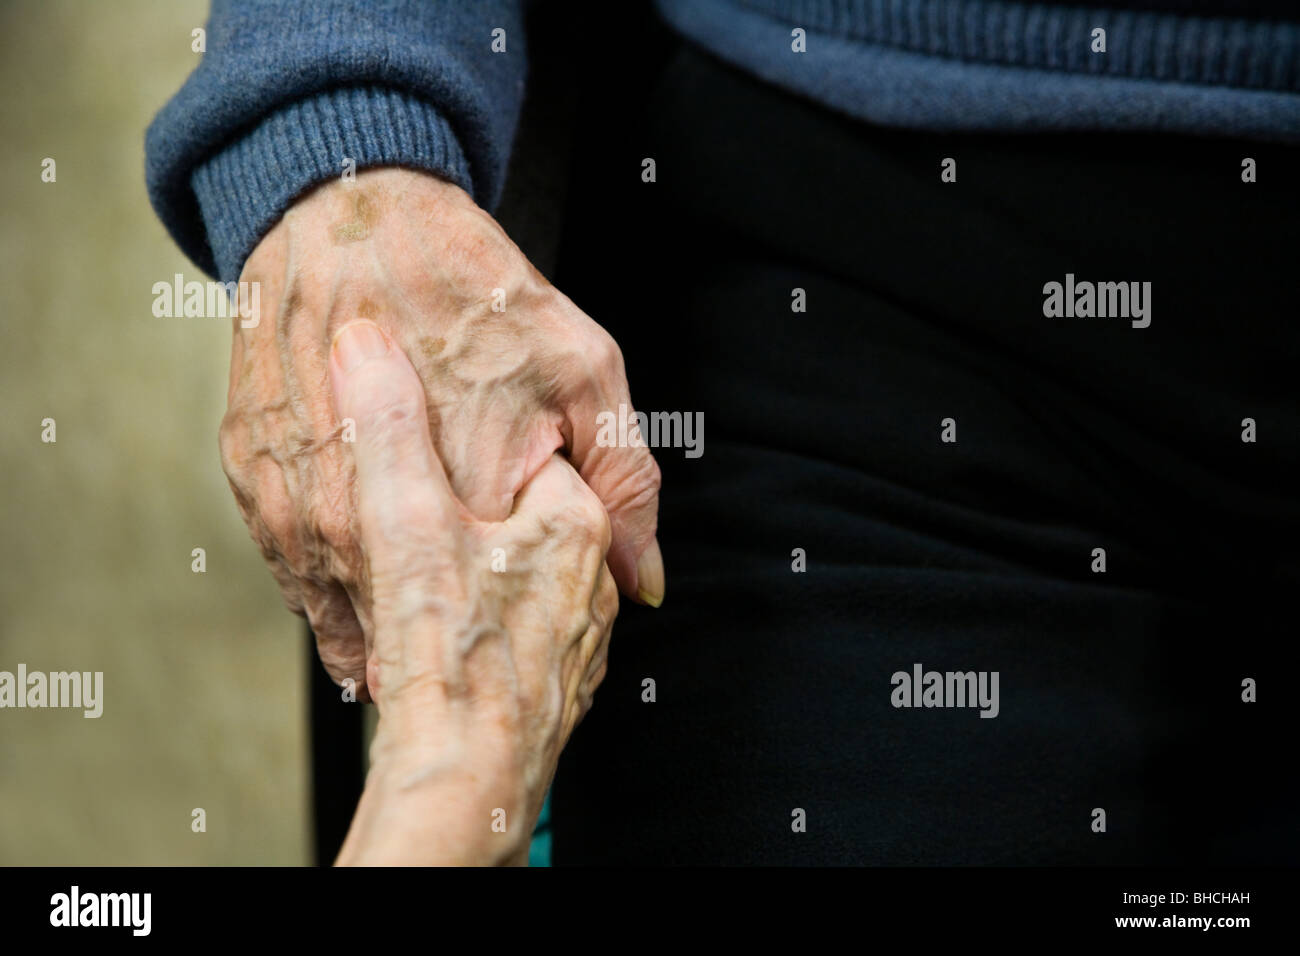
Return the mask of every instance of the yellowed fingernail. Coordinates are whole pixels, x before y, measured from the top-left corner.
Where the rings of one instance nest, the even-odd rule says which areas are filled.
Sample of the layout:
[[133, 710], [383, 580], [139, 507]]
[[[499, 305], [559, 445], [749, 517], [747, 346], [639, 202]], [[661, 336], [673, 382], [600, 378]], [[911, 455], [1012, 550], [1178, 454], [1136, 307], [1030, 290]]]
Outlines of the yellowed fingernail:
[[665, 592], [665, 571], [661, 551], [656, 537], [642, 554], [637, 564], [638, 592], [639, 599], [649, 606], [656, 608], [660, 607], [663, 601]]
[[338, 357], [340, 365], [344, 372], [350, 372], [369, 359], [385, 355], [389, 348], [386, 338], [377, 326], [368, 320], [356, 320], [343, 327], [334, 335], [333, 348]]

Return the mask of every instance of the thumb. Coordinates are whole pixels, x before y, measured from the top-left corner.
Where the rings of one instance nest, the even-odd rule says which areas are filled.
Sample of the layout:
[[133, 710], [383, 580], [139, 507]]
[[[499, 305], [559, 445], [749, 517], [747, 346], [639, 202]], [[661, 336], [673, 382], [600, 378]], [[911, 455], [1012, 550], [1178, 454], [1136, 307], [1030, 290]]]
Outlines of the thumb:
[[383, 583], [385, 593], [407, 580], [416, 588], [429, 585], [422, 572], [435, 554], [443, 552], [459, 526], [460, 508], [430, 438], [424, 388], [408, 358], [374, 322], [358, 319], [344, 326], [335, 336], [330, 358], [330, 373], [336, 411], [347, 428], [350, 419], [356, 436], [353, 445], [357, 479], [357, 511], [374, 593], [376, 583]]

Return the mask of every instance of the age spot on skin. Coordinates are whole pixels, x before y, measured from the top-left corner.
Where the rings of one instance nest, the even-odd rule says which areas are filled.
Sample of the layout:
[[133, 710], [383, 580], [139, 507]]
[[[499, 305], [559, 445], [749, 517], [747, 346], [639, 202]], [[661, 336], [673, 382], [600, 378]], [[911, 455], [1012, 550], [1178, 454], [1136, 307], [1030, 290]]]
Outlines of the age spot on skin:
[[364, 240], [369, 238], [373, 226], [378, 220], [378, 210], [365, 193], [358, 191], [352, 197], [352, 218], [335, 224], [333, 230], [335, 242], [339, 244]]
[[290, 317], [296, 314], [302, 308], [302, 294], [298, 276], [295, 274], [291, 282], [289, 290], [282, 311], [282, 317]]

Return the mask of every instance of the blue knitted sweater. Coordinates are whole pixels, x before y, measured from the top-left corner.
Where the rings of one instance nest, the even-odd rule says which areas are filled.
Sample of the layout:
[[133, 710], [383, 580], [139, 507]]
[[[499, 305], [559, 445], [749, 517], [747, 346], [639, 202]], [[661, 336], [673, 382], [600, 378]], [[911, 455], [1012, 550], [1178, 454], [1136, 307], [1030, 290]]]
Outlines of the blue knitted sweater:
[[[1125, 129], [1300, 141], [1300, 24], [1273, 12], [1288, 5], [1254, 0], [1145, 0], [1147, 12], [982, 0], [657, 0], [658, 11], [673, 28], [746, 71], [869, 122], [938, 130], [1010, 130]], [[398, 164], [431, 170], [457, 182], [490, 210], [500, 195], [526, 78], [522, 0], [213, 0], [202, 63], [152, 122], [146, 140], [146, 182], [156, 211], [181, 247], [200, 268], [227, 281], [236, 278], [246, 257], [295, 198], [313, 185], [341, 174], [345, 157], [364, 167]]]

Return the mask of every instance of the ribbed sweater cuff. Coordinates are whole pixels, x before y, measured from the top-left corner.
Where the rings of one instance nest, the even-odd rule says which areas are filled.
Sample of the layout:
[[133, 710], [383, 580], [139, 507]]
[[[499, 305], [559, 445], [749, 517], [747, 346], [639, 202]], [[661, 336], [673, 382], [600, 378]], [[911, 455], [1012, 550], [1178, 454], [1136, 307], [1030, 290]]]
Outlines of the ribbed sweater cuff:
[[398, 165], [425, 170], [442, 176], [473, 193], [469, 165], [452, 127], [438, 110], [418, 98], [390, 89], [370, 87], [330, 90], [288, 105], [262, 119], [253, 129], [194, 169], [191, 179], [219, 277], [224, 281], [236, 280], [249, 253], [298, 197], [316, 184], [342, 176], [345, 158], [353, 160], [358, 171], [367, 167]]

